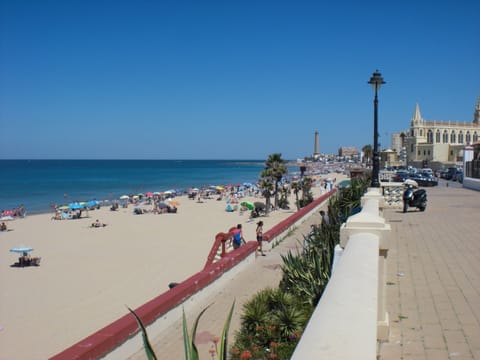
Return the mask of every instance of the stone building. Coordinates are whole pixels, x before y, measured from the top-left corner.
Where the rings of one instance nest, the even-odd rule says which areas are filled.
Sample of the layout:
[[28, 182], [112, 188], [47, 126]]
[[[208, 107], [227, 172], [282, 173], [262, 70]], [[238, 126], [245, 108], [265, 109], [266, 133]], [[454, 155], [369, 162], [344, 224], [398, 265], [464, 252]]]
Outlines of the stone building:
[[407, 164], [416, 167], [429, 167], [437, 169], [444, 167], [446, 165], [461, 165], [463, 161], [464, 148], [465, 146], [479, 141], [480, 133], [480, 98], [479, 96], [474, 110], [473, 121], [469, 122], [428, 120], [423, 119], [421, 114], [419, 105], [417, 103], [410, 125], [410, 130], [392, 135], [392, 144], [399, 155], [403, 148], [406, 155]]
[[344, 159], [349, 160], [354, 159], [358, 159], [360, 154], [360, 153], [356, 147], [342, 147], [338, 149], [338, 154], [340, 157], [344, 157]]

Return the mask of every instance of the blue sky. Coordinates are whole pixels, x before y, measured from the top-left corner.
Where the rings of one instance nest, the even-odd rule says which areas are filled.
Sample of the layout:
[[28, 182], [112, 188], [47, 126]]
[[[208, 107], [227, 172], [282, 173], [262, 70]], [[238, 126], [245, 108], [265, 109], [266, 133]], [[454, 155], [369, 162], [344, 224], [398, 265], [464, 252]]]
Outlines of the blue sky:
[[320, 152], [336, 153], [340, 146], [361, 146], [373, 143], [373, 91], [367, 83], [374, 70], [378, 68], [387, 83], [379, 92], [379, 140], [382, 148], [390, 146], [390, 134], [407, 129], [417, 101], [425, 119], [472, 121], [474, 108], [480, 92], [480, 2], [476, 0], [440, 1], [199, 1], [120, 1], [0, 0], [0, 158], [135, 159], [265, 159], [269, 154], [279, 152], [287, 160], [312, 154], [315, 130], [320, 132]]

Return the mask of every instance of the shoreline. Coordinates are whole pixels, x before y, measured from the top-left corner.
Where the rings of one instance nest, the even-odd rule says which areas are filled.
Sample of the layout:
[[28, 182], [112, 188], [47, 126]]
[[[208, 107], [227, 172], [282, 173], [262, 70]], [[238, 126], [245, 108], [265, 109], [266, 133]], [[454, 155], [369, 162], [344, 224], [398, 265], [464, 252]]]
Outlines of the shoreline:
[[[24, 218], [8, 222], [8, 227], [14, 231], [0, 233], [0, 262], [5, 265], [0, 268], [0, 279], [2, 286], [0, 316], [0, 359], [23, 358], [46, 358], [57, 353], [127, 313], [125, 305], [135, 308], [168, 290], [168, 283], [182, 281], [203, 268], [216, 234], [225, 231], [239, 223], [243, 224], [246, 241], [255, 240], [255, 219], [249, 220], [249, 212], [225, 212], [226, 202], [208, 198], [201, 203], [182, 196], [175, 198], [180, 202], [177, 213], [133, 215], [133, 206], [117, 211], [110, 211], [108, 207], [89, 211], [89, 217], [73, 220], [50, 220], [51, 214], [28, 215]], [[9, 266], [17, 260], [17, 256], [9, 252], [10, 247], [25, 245], [35, 248], [31, 255], [42, 257], [40, 267], [13, 268]], [[289, 199], [292, 210], [275, 210], [267, 217], [261, 217], [265, 231], [295, 212], [293, 195]], [[108, 226], [92, 229], [91, 224], [97, 219]], [[320, 185], [311, 189], [316, 199], [323, 190]], [[264, 198], [246, 197], [241, 200], [264, 201]]]

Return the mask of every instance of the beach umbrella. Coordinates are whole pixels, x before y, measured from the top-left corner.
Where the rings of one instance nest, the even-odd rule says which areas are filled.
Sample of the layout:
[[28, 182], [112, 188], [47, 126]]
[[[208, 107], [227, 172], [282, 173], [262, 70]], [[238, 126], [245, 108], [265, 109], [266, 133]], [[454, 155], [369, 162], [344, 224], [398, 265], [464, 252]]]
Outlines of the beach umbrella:
[[180, 204], [181, 203], [175, 200], [169, 199], [167, 200], [171, 206], [178, 207]]
[[123, 195], [119, 197], [121, 198], [119, 199], [124, 200], [129, 199], [129, 196], [127, 195]]
[[222, 186], [216, 186], [216, 190], [221, 191], [225, 190], [224, 189], [224, 187]]
[[253, 203], [249, 201], [244, 201], [240, 203], [240, 205], [245, 207], [250, 210], [254, 210], [255, 207]]
[[98, 206], [100, 203], [99, 201], [95, 200], [91, 200], [87, 202], [86, 201], [85, 205], [90, 208]]
[[152, 197], [153, 196], [153, 192], [146, 192], [145, 195], [147, 197]]
[[57, 210], [68, 210], [70, 207], [67, 205], [64, 205], [57, 207]]
[[76, 210], [83, 209], [85, 205], [77, 202], [78, 203], [73, 203], [69, 204], [69, 209], [72, 210]]
[[33, 251], [33, 248], [26, 246], [18, 246], [20, 247], [15, 247], [10, 249], [9, 251], [15, 253], [27, 253]]

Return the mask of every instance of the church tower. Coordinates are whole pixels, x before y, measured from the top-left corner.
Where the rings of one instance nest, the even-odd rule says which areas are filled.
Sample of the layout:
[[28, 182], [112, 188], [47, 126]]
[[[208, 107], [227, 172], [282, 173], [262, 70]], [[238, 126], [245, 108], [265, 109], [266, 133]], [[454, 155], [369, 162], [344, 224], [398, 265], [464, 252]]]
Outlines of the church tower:
[[474, 118], [473, 123], [479, 125], [480, 125], [480, 97], [479, 95], [475, 109], [474, 116]]
[[423, 124], [423, 119], [422, 119], [418, 103], [417, 102], [414, 114], [411, 120], [411, 125], [412, 127], [417, 126]]

